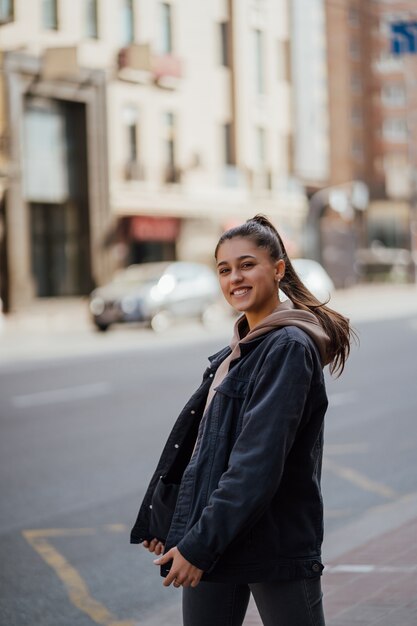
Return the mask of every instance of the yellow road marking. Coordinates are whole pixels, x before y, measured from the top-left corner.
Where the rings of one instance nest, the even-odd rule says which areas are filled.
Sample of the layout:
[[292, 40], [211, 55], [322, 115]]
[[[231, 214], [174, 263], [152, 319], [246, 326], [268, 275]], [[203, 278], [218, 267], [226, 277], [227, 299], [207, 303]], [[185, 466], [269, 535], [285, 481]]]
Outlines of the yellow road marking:
[[348, 467], [342, 466], [327, 458], [323, 459], [323, 466], [338, 476], [348, 481], [366, 491], [375, 493], [385, 498], [390, 499], [395, 498], [397, 495], [394, 490], [387, 486], [378, 482], [372, 480], [355, 470]]
[[86, 528], [84, 529], [51, 529], [29, 530], [23, 531], [23, 535], [30, 545], [55, 572], [59, 579], [63, 582], [71, 602], [81, 611], [86, 614], [96, 623], [105, 626], [136, 626], [137, 622], [127, 620], [123, 621], [118, 620], [104, 605], [94, 599], [91, 595], [87, 585], [76, 569], [67, 561], [63, 555], [54, 548], [48, 540], [48, 538], [55, 537], [85, 535], [95, 534], [95, 530]]
[[104, 529], [111, 532], [123, 532], [123, 533], [128, 531], [128, 526], [124, 524], [110, 524], [102, 526]]

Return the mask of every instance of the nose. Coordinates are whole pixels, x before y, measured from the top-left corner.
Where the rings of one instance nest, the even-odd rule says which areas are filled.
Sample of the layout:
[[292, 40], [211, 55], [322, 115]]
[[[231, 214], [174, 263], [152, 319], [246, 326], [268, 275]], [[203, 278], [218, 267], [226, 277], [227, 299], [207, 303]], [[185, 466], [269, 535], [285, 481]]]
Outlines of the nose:
[[239, 283], [242, 279], [242, 275], [239, 267], [236, 268], [232, 268], [230, 278], [231, 283]]

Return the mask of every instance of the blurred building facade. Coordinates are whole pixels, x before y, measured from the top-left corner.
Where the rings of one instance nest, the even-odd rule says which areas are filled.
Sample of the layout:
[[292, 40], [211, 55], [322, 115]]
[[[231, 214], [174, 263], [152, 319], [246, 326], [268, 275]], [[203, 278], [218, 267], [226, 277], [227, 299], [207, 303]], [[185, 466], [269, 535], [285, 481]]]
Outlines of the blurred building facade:
[[1, 133], [0, 160], [2, 211], [1, 279], [2, 299], [12, 311], [35, 297], [83, 294], [108, 278], [116, 267], [133, 262], [179, 258], [209, 261], [221, 230], [260, 211], [268, 213], [292, 241], [297, 241], [306, 210], [305, 195], [293, 177], [293, 130], [289, 44], [289, 9], [287, 1], [247, 0], [95, 0], [10, 0], [0, 4], [0, 49], [2, 53], [0, 120]]
[[[391, 52], [391, 24], [401, 21], [417, 21], [417, 5], [413, 0], [405, 1], [399, 0], [363, 2], [356, 0], [326, 0], [330, 131], [330, 158], [329, 187], [343, 186], [347, 181], [361, 181], [366, 184], [369, 194], [369, 204], [366, 211], [351, 212], [357, 248], [370, 248], [374, 245], [411, 251], [417, 247], [412, 240], [414, 227], [413, 173], [416, 169], [417, 129], [415, 115], [417, 108], [417, 54], [395, 57]], [[364, 254], [371, 262], [373, 254]]]

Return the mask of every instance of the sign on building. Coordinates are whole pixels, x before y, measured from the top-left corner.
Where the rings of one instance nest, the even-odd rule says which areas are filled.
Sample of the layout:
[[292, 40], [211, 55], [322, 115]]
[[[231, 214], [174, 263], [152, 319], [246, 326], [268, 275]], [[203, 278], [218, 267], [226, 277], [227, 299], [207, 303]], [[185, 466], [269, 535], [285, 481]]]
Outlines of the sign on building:
[[413, 54], [417, 54], [417, 21], [402, 21], [400, 22], [394, 22], [390, 24], [391, 32], [391, 51], [393, 55]]

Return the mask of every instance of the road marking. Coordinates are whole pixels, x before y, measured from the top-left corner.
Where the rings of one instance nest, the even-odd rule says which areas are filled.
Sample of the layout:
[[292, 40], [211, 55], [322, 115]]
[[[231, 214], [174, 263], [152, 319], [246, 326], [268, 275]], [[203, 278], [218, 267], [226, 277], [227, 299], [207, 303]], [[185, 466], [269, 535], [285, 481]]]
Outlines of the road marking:
[[53, 570], [64, 585], [70, 600], [78, 609], [87, 615], [97, 624], [105, 626], [137, 626], [137, 622], [129, 620], [120, 621], [102, 604], [94, 599], [91, 595], [87, 585], [79, 573], [65, 558], [61, 553], [56, 550], [48, 540], [52, 537], [91, 535], [97, 531], [91, 528], [81, 528], [79, 529], [47, 529], [27, 530], [23, 531], [23, 535], [30, 545]]
[[106, 395], [111, 392], [111, 385], [105, 381], [92, 384], [37, 392], [30, 394], [20, 395], [12, 397], [12, 405], [18, 408], [24, 408], [66, 402], [76, 401], [76, 400]]
[[347, 404], [353, 403], [357, 397], [357, 393], [353, 391], [348, 391], [346, 392], [342, 392], [338, 393], [330, 394], [328, 398], [329, 402], [329, 407], [341, 406]]
[[387, 573], [396, 574], [400, 573], [409, 574], [417, 572], [417, 565], [387, 566], [379, 566], [368, 564], [342, 564], [334, 566], [326, 565], [326, 573]]
[[327, 458], [323, 459], [323, 466], [336, 475], [359, 487], [365, 491], [375, 493], [387, 499], [394, 499], [397, 495], [395, 491], [389, 487], [381, 483], [372, 480], [352, 468], [342, 466]]

